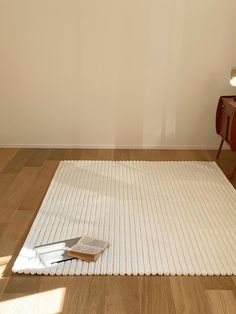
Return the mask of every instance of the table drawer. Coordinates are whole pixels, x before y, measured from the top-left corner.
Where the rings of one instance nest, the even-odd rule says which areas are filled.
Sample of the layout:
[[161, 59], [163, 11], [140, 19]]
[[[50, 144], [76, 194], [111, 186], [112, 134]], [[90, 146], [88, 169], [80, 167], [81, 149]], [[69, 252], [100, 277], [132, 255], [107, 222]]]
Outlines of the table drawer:
[[217, 134], [219, 134], [230, 146], [233, 151], [235, 151], [236, 149], [236, 101], [235, 101], [233, 96], [222, 96], [219, 100], [217, 109], [216, 118], [216, 128]]

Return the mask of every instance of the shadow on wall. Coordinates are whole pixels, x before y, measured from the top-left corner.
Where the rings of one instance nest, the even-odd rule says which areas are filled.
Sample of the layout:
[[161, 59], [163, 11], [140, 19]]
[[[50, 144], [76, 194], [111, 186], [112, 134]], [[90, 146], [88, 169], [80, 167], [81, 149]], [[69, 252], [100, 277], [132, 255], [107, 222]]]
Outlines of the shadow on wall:
[[[132, 57], [126, 52], [127, 47], [121, 50], [122, 59], [123, 61], [120, 66], [116, 99], [116, 115], [115, 142], [116, 146], [122, 145], [127, 146], [136, 146], [143, 147], [143, 145], [157, 146], [170, 145], [176, 145], [177, 113], [178, 105], [181, 101], [180, 97], [184, 88], [180, 78], [183, 72], [185, 44], [184, 46], [186, 5], [185, 1], [174, 1], [169, 8], [169, 17], [165, 33], [166, 35], [162, 43], [162, 34], [153, 34], [152, 30], [153, 24], [143, 22], [145, 26], [146, 32], [139, 34], [144, 44], [137, 53], [139, 57], [138, 60], [138, 71], [135, 62], [137, 55]], [[155, 51], [154, 55], [149, 51]], [[130, 41], [134, 40], [131, 35]], [[125, 38], [129, 36], [125, 33]]]

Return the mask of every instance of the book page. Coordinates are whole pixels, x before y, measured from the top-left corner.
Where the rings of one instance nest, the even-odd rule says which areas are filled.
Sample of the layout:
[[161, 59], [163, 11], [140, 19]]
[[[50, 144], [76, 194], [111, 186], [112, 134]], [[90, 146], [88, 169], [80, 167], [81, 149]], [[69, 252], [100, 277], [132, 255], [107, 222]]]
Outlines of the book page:
[[104, 241], [91, 238], [86, 236], [87, 237], [82, 237], [75, 245], [70, 248], [69, 247], [69, 251], [72, 251], [85, 254], [97, 255], [98, 254], [105, 250], [109, 245], [109, 243]]
[[99, 247], [105, 249], [109, 244], [109, 243], [105, 241], [99, 240], [92, 238], [85, 236], [87, 237], [82, 237], [77, 243], [77, 244], [90, 245], [88, 246]]

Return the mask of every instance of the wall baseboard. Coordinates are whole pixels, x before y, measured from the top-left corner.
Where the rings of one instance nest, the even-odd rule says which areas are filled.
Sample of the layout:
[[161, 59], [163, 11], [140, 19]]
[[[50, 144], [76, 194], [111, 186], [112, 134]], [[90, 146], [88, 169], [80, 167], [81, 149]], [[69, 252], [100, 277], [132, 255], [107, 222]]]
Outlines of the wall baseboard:
[[[38, 148], [71, 149], [158, 149], [163, 150], [167, 149], [174, 150], [218, 150], [218, 145], [207, 146], [189, 145], [173, 145], [169, 146], [147, 145], [140, 146], [142, 145], [72, 145], [68, 144], [64, 145], [58, 144], [0, 144], [0, 148]], [[225, 146], [223, 150], [229, 150], [229, 146]]]

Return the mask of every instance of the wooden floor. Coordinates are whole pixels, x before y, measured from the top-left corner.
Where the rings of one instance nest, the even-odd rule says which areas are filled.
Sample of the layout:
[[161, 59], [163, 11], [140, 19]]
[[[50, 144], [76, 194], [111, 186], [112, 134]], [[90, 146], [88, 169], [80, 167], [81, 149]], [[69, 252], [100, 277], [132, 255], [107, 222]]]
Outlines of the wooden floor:
[[[190, 277], [176, 276], [172, 277], [164, 276], [97, 276], [57, 277], [17, 275], [11, 273], [11, 267], [25, 239], [60, 160], [78, 159], [145, 160], [214, 160], [216, 151], [136, 150], [97, 150], [55, 149], [0, 149], [0, 303], [0, 313], [86, 313], [174, 313], [198, 313], [202, 314], [221, 313], [236, 314], [236, 277]], [[229, 151], [223, 151], [218, 164], [228, 177], [236, 158], [236, 155]], [[236, 178], [232, 182], [236, 187]]]

